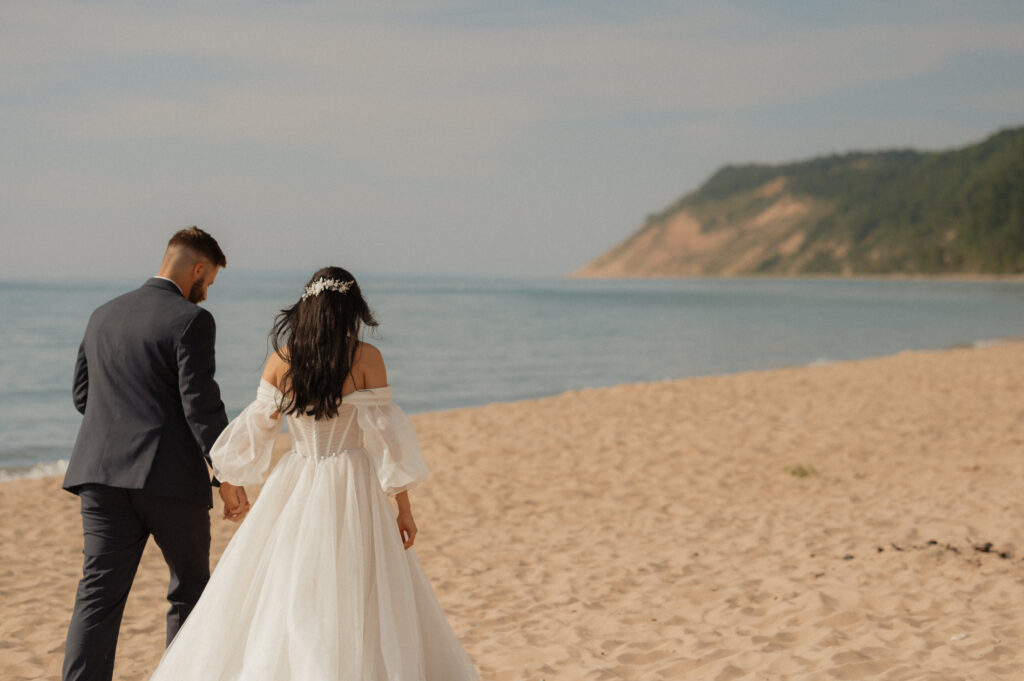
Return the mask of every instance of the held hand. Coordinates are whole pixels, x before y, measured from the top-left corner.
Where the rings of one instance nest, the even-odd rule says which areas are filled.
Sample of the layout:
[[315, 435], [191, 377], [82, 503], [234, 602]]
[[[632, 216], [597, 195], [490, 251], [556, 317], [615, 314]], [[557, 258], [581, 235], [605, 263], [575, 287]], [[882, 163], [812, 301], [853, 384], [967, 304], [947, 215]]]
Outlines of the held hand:
[[228, 483], [222, 482], [220, 486], [220, 495], [224, 503], [224, 509], [223, 518], [237, 522], [241, 521], [250, 509], [250, 504], [243, 486], [235, 486]]
[[397, 518], [397, 522], [399, 530], [405, 549], [412, 547], [417, 533], [417, 529], [411, 511], [399, 511]]

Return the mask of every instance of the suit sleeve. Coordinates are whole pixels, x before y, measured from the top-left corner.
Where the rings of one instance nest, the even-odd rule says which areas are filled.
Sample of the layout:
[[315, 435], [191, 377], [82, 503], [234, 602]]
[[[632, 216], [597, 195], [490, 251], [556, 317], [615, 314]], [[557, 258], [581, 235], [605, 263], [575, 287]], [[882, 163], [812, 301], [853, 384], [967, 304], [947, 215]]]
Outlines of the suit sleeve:
[[75, 408], [84, 415], [86, 407], [88, 391], [88, 371], [85, 351], [83, 342], [79, 348], [74, 370], [73, 385], [72, 395]]
[[180, 339], [177, 356], [180, 395], [185, 416], [195, 438], [202, 450], [204, 458], [209, 462], [209, 450], [227, 424], [227, 417], [218, 386], [214, 378], [215, 368], [214, 351], [216, 332], [213, 316], [202, 308], [187, 326]]

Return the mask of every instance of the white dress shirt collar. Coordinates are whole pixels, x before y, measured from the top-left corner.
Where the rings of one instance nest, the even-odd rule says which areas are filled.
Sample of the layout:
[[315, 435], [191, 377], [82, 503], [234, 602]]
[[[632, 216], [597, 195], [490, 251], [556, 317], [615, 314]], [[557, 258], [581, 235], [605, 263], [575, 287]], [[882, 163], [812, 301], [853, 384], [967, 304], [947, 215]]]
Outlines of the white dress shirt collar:
[[173, 283], [178, 289], [184, 297], [184, 293], [181, 288], [176, 282], [169, 278], [158, 275], [154, 275], [153, 278], [161, 279]]

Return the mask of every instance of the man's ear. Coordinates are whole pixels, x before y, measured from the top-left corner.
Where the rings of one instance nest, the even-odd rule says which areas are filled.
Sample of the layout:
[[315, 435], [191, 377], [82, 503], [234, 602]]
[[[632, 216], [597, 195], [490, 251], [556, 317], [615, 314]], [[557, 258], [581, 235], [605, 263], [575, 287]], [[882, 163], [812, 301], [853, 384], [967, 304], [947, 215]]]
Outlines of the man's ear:
[[206, 268], [206, 264], [204, 261], [200, 260], [193, 265], [191, 273], [194, 281], [202, 280], [205, 273]]

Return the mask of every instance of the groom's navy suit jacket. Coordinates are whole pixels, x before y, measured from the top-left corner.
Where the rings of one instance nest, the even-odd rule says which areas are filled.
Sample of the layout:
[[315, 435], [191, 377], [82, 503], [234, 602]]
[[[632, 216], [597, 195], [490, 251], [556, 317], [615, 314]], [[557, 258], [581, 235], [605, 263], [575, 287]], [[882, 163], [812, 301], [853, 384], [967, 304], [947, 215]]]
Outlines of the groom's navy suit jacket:
[[207, 467], [210, 448], [228, 421], [214, 374], [215, 323], [212, 314], [187, 300], [174, 282], [153, 277], [140, 288], [116, 298], [95, 310], [88, 323], [75, 365], [73, 392], [75, 406], [84, 416], [64, 480], [63, 488], [75, 493], [83, 484], [96, 483], [120, 488], [137, 489], [212, 506], [211, 480]]

